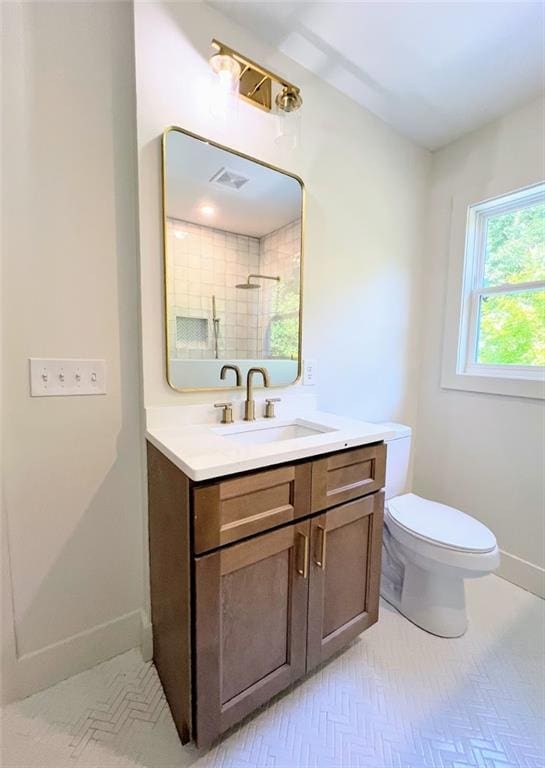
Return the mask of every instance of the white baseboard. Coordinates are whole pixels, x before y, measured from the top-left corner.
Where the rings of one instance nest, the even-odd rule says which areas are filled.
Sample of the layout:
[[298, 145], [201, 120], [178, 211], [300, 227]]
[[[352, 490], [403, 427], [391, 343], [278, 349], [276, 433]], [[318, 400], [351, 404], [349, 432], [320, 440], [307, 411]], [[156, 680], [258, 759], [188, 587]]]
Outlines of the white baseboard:
[[501, 562], [498, 570], [497, 575], [540, 597], [545, 599], [545, 569], [516, 556], [501, 550]]
[[151, 625], [143, 610], [136, 610], [113, 620], [97, 626], [30, 653], [18, 657], [10, 666], [9, 675], [11, 679], [5, 694], [9, 701], [22, 699], [133, 648], [142, 646], [149, 659], [152, 654]]
[[140, 643], [141, 651], [144, 661], [151, 661], [153, 657], [153, 644], [152, 625], [147, 615], [142, 610], [141, 614], [142, 618], [141, 631], [141, 641]]

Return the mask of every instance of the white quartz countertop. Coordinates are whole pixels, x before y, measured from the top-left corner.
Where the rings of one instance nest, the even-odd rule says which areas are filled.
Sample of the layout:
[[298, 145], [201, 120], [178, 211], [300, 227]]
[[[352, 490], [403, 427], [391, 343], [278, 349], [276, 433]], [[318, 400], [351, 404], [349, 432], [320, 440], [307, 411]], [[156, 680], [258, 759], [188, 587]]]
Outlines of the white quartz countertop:
[[[263, 468], [389, 439], [395, 434], [389, 426], [355, 420], [316, 410], [306, 410], [299, 415], [280, 414], [274, 419], [257, 419], [252, 422], [238, 421], [234, 424], [224, 425], [217, 423], [186, 423], [187, 419], [174, 418], [170, 419], [165, 415], [149, 419], [145, 435], [148, 440], [190, 478], [194, 481], [202, 481], [255, 469]], [[296, 437], [258, 444], [239, 444], [229, 436], [237, 432], [236, 438], [248, 430], [289, 428], [295, 424], [305, 431], [317, 428], [327, 430]], [[217, 411], [214, 416], [220, 418]]]

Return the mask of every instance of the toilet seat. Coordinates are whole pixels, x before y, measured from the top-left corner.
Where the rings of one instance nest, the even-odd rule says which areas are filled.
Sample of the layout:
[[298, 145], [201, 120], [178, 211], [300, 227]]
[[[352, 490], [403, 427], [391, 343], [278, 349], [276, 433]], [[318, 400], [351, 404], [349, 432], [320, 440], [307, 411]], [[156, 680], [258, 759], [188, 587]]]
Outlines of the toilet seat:
[[497, 545], [493, 533], [484, 525], [475, 519], [457, 509], [409, 493], [390, 499], [387, 503], [387, 519], [389, 524], [416, 538], [435, 546], [459, 552], [483, 554], [493, 552]]

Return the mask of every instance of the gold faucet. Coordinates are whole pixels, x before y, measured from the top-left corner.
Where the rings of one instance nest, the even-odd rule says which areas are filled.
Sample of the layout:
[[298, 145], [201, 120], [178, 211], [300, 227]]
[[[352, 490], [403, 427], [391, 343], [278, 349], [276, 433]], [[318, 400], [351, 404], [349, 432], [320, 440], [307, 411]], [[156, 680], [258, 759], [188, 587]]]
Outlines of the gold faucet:
[[220, 378], [221, 380], [225, 380], [226, 374], [228, 370], [234, 371], [236, 376], [236, 386], [239, 387], [241, 386], [241, 373], [240, 369], [237, 365], [231, 364], [226, 364], [221, 367]]
[[247, 389], [244, 414], [244, 420], [250, 421], [255, 420], [255, 402], [253, 398], [252, 380], [255, 373], [260, 373], [263, 378], [264, 387], [270, 387], [268, 372], [264, 367], [253, 367], [248, 370], [247, 377]]

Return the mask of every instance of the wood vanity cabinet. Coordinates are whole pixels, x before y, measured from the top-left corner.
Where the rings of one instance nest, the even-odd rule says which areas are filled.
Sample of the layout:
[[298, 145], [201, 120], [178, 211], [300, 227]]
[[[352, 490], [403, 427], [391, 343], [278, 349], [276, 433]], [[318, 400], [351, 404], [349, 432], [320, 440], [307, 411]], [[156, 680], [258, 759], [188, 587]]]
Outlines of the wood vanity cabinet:
[[203, 483], [193, 483], [156, 448], [148, 442], [150, 571], [154, 659], [183, 744], [193, 737], [199, 746], [207, 746], [225, 731], [317, 666], [377, 621], [383, 516], [386, 446], [381, 443], [343, 451], [328, 456]]

